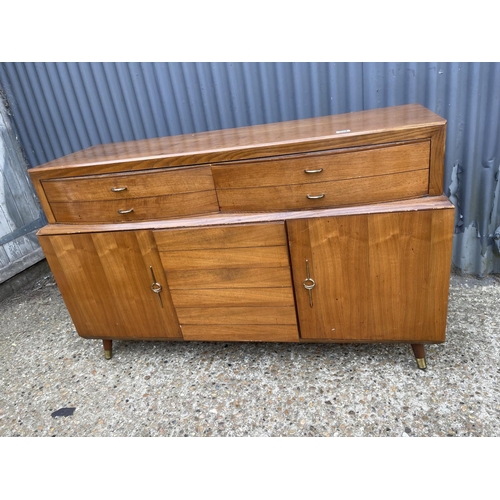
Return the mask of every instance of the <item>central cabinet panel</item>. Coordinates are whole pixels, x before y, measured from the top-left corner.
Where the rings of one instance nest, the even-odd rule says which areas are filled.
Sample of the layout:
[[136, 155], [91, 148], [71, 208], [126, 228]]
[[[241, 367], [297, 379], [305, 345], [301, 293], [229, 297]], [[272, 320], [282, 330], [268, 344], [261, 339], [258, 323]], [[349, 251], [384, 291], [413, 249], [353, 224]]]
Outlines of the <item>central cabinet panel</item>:
[[159, 230], [153, 232], [184, 339], [189, 340], [251, 341], [261, 340], [270, 341], [295, 341], [299, 340], [285, 226], [283, 222], [269, 223]]

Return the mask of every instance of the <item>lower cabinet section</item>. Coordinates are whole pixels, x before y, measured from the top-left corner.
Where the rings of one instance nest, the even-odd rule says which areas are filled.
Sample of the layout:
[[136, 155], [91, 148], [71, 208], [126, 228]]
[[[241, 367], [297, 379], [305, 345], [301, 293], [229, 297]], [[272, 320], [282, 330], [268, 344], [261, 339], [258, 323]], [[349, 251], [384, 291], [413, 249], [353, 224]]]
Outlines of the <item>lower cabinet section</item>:
[[229, 341], [404, 342], [415, 344], [443, 342], [445, 335], [454, 207], [442, 204], [436, 209], [432, 208], [379, 212], [307, 218], [306, 214], [288, 220], [242, 224], [238, 217], [224, 225], [168, 229], [146, 229], [72, 234], [40, 235], [40, 241], [78, 332], [83, 337], [109, 339], [180, 339], [198, 341]]

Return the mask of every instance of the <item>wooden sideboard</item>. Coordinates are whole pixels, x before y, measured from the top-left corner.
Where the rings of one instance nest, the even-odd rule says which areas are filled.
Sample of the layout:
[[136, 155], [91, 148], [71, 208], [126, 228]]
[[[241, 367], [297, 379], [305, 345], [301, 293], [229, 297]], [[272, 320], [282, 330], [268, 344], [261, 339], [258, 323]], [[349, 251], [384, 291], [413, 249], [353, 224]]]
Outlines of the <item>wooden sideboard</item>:
[[111, 357], [112, 340], [241, 341], [296, 342], [402, 342], [411, 344], [419, 367], [425, 368], [424, 344], [444, 342], [445, 336], [454, 216], [454, 207], [443, 194], [443, 171], [446, 121], [420, 105], [406, 105], [361, 112], [179, 136], [95, 146], [53, 161], [29, 171], [49, 223], [38, 233], [39, 239], [77, 331], [81, 337], [103, 339], [107, 359]]

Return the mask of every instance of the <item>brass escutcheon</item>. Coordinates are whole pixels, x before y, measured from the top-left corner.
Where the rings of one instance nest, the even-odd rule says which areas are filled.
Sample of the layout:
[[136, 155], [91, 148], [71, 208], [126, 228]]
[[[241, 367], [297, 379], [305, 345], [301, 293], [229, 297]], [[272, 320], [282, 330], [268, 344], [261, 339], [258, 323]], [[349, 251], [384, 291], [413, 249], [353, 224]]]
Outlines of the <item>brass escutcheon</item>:
[[303, 282], [303, 284], [304, 288], [308, 291], [309, 297], [309, 303], [311, 308], [313, 307], [313, 303], [312, 290], [315, 286], [316, 285], [315, 280], [310, 277], [309, 264], [309, 262], [307, 258], [305, 262], [306, 264], [306, 278]]
[[162, 290], [162, 285], [156, 281], [156, 279], [152, 266], [149, 266], [150, 268], [151, 275], [153, 282], [150, 287], [151, 290], [156, 294], [160, 302], [161, 307], [163, 308], [163, 305], [162, 298], [160, 294]]

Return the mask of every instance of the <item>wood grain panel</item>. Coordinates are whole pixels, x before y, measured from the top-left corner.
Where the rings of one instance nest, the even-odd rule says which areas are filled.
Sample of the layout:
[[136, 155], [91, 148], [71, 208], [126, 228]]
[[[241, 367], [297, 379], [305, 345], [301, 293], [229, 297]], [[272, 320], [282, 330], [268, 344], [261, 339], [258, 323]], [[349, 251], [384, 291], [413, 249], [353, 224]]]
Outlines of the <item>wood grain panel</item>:
[[369, 267], [371, 291], [369, 299], [372, 303], [373, 322], [371, 328], [375, 338], [383, 338], [387, 336], [395, 339], [409, 335], [418, 338], [419, 332], [415, 331], [418, 324], [420, 330], [428, 333], [430, 327], [424, 323], [428, 316], [426, 309], [426, 299], [431, 291], [428, 286], [429, 260], [431, 253], [432, 237], [431, 239], [432, 212], [422, 212], [418, 214], [385, 214], [369, 220]]
[[454, 226], [454, 210], [439, 212], [433, 212], [431, 236], [434, 247], [430, 255], [429, 270], [429, 289], [434, 292], [428, 295], [427, 308], [429, 316], [429, 331], [435, 331], [440, 341], [445, 341], [449, 287], [449, 283], [451, 268], [451, 261]]
[[168, 272], [168, 280], [170, 289], [185, 289], [204, 288], [208, 289], [231, 288], [250, 288], [291, 287], [290, 268], [287, 266], [278, 268], [260, 267], [237, 268], [199, 269], [188, 271], [189, 270], [171, 271]]
[[[288, 156], [249, 161], [243, 161], [212, 166], [216, 189], [228, 189], [300, 184], [308, 184], [314, 182], [321, 182], [389, 174], [429, 168], [430, 140], [426, 141], [380, 147], [344, 149], [296, 156]], [[311, 173], [306, 173], [306, 170], [312, 171], [321, 169], [321, 172]]]
[[[39, 241], [75, 327], [80, 336], [92, 338], [101, 335], [105, 337], [109, 334], [121, 330], [121, 326], [124, 322], [119, 310], [102, 306], [112, 295], [112, 290], [106, 279], [101, 278], [104, 274], [100, 260], [96, 257], [91, 234], [85, 234], [76, 239], [72, 236], [39, 236]], [[79, 243], [89, 247], [86, 252], [76, 249]]]
[[198, 341], [249, 341], [254, 342], [259, 341], [274, 342], [299, 341], [298, 329], [296, 325], [186, 325], [181, 328], [185, 340]]
[[[177, 338], [181, 336], [174, 308], [169, 295], [161, 268], [159, 258], [154, 249], [154, 240], [149, 232], [132, 232], [110, 233], [41, 237], [40, 241], [79, 335], [92, 338], [147, 338], [152, 337]], [[163, 304], [162, 308], [157, 295], [150, 290], [152, 281], [149, 266], [153, 267], [157, 278], [164, 288], [161, 294]]]
[[435, 132], [431, 137], [431, 144], [430, 171], [429, 194], [433, 196], [438, 196], [443, 194], [444, 170], [445, 145], [446, 137], [446, 125], [445, 125], [435, 131]]
[[[289, 185], [252, 188], [216, 190], [221, 211], [239, 211], [288, 210], [323, 208], [336, 206], [380, 202], [422, 196], [428, 193], [429, 171], [425, 169], [409, 172], [336, 181], [311, 183], [306, 185]], [[324, 195], [321, 199], [308, 199], [307, 195], [317, 196]]]
[[225, 249], [176, 251], [168, 252], [161, 252], [160, 254], [164, 269], [168, 272], [169, 271], [225, 268], [223, 269], [238, 268], [265, 267], [289, 267], [287, 247], [283, 246], [270, 247], [233, 248]]
[[46, 217], [49, 224], [54, 224], [56, 221], [51, 209], [50, 204], [47, 198], [41, 182], [37, 177], [30, 176], [36, 193], [43, 211]]
[[58, 176], [69, 176], [97, 173], [163, 168], [169, 166], [190, 165], [250, 158], [368, 145], [427, 138], [446, 123], [444, 119], [418, 104], [412, 104], [365, 111], [247, 127], [120, 143], [97, 145], [29, 170], [32, 179]]
[[[207, 191], [214, 190], [214, 185], [210, 167], [198, 167], [194, 168], [183, 168], [156, 170], [134, 173], [68, 178], [41, 181], [48, 200], [52, 203], [56, 202], [110, 200], [134, 198], [142, 198], [182, 193]], [[127, 187], [124, 191], [112, 192], [110, 188], [123, 188]]]
[[287, 245], [286, 235], [283, 221], [274, 223], [254, 225], [250, 224], [203, 228], [197, 227], [197, 228], [177, 230], [174, 238], [167, 232], [159, 231], [155, 232], [155, 238], [160, 252], [169, 251], [182, 251], [196, 249], [212, 249], [246, 247], [257, 247]]
[[252, 324], [257, 325], [296, 325], [296, 314], [294, 305], [286, 307], [207, 307], [202, 309], [198, 308], [176, 308], [181, 326], [190, 325], [248, 325]]
[[[444, 293], [448, 290], [452, 235], [449, 222], [453, 220], [453, 209], [446, 210], [364, 215], [291, 221], [287, 223], [301, 334], [305, 338], [334, 338], [346, 340], [401, 341], [443, 341], [447, 300]], [[317, 282], [313, 292], [313, 308], [309, 304], [309, 296], [302, 283], [305, 278], [305, 259], [309, 261], [311, 277]]]
[[[186, 193], [164, 196], [107, 201], [83, 202], [59, 202], [50, 204], [55, 218], [58, 222], [87, 223], [139, 221], [191, 215], [214, 212], [218, 212], [219, 208], [215, 191], [203, 191], [205, 192]], [[120, 214], [117, 210], [129, 210], [133, 208], [133, 212], [126, 214]]]
[[[359, 330], [364, 331], [368, 324], [366, 277], [369, 270], [366, 249], [368, 242], [367, 218], [362, 216], [352, 216], [321, 219], [306, 219], [287, 224], [292, 264], [292, 270], [301, 334], [302, 338], [353, 338]], [[306, 258], [309, 264], [310, 277], [315, 280], [316, 284], [312, 291], [313, 307], [310, 307], [309, 292], [302, 286], [306, 276]]]
[[200, 314], [203, 314], [202, 308], [211, 307], [285, 307], [294, 305], [293, 294], [292, 288], [281, 288], [251, 288], [227, 289], [191, 289], [187, 290], [181, 289], [171, 290], [172, 298], [176, 308], [188, 307], [193, 308], [200, 308]]

